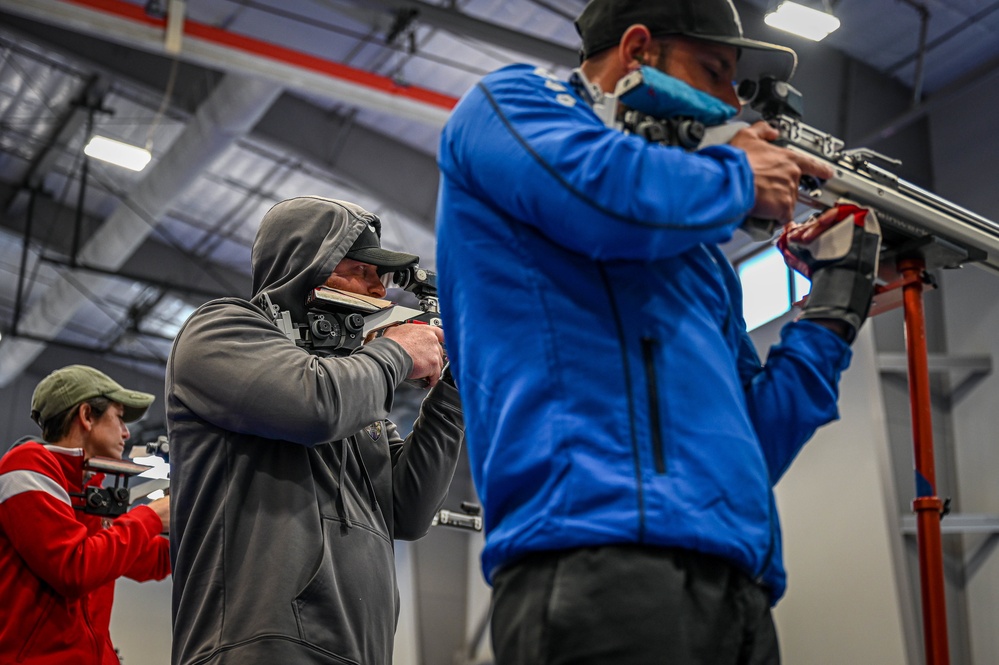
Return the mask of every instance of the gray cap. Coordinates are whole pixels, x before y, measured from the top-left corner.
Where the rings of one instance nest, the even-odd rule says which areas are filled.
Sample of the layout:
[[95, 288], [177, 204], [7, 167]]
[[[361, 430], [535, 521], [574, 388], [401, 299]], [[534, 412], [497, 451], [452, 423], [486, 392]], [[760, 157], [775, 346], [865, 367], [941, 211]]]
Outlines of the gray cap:
[[32, 397], [31, 410], [31, 419], [40, 426], [54, 416], [82, 402], [95, 397], [103, 397], [123, 405], [125, 422], [132, 422], [141, 418], [155, 398], [152, 394], [126, 389], [103, 373], [91, 367], [82, 365], [71, 365], [52, 372], [37, 385]]

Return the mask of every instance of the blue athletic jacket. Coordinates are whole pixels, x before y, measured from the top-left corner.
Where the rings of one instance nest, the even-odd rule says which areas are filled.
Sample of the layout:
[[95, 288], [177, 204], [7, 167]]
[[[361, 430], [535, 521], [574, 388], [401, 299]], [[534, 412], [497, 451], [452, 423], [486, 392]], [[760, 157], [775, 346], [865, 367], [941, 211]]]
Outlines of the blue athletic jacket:
[[532, 551], [616, 543], [640, 543], [687, 548], [728, 558], [769, 587], [775, 603], [785, 589], [778, 518], [771, 489], [816, 428], [836, 418], [837, 383], [850, 358], [850, 349], [837, 335], [808, 321], [787, 324], [763, 367], [745, 330], [738, 277], [717, 244], [728, 240], [754, 204], [753, 176], [743, 152], [724, 145], [689, 154], [607, 128], [571, 86], [532, 66], [515, 65], [489, 75], [463, 97], [443, 131], [439, 159], [442, 176], [437, 216], [439, 285], [448, 352], [465, 408], [466, 438], [473, 477], [484, 508], [486, 534], [483, 567], [488, 580], [501, 565]]

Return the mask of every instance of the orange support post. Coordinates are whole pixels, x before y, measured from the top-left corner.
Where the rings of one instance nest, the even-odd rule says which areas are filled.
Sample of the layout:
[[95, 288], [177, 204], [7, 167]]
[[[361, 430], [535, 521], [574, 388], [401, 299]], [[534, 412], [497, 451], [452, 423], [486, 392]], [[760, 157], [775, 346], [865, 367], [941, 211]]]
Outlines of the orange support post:
[[942, 542], [940, 525], [942, 502], [936, 494], [936, 488], [928, 363], [923, 302], [923, 278], [925, 263], [922, 258], [899, 259], [898, 268], [903, 277], [903, 300], [911, 414], [913, 431], [916, 497], [913, 502], [913, 509], [916, 515], [925, 656], [927, 665], [949, 665], [949, 656], [946, 609], [944, 588]]

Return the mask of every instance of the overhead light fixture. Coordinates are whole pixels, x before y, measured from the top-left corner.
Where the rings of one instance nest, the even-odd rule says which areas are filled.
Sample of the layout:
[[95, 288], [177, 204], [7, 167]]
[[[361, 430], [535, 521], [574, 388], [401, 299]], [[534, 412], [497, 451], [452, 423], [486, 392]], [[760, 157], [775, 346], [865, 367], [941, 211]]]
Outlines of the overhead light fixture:
[[84, 151], [87, 156], [95, 158], [135, 171], [142, 171], [151, 159], [151, 153], [147, 150], [119, 141], [96, 135], [85, 146]]
[[818, 10], [790, 0], [784, 0], [778, 3], [777, 7], [766, 15], [764, 20], [767, 25], [789, 32], [813, 41], [819, 41], [840, 27], [840, 21], [828, 11]]

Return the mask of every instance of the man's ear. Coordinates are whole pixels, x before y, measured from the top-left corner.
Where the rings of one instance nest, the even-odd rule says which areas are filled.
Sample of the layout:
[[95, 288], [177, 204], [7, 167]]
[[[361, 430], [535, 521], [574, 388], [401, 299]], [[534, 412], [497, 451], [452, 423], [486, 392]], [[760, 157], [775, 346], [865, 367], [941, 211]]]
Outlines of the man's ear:
[[92, 409], [89, 403], [84, 402], [79, 407], [76, 418], [78, 419], [83, 430], [88, 432], [92, 429], [94, 422]]
[[618, 55], [621, 65], [629, 72], [636, 70], [644, 64], [646, 55], [653, 41], [649, 30], [644, 24], [634, 24], [624, 32], [618, 46]]

